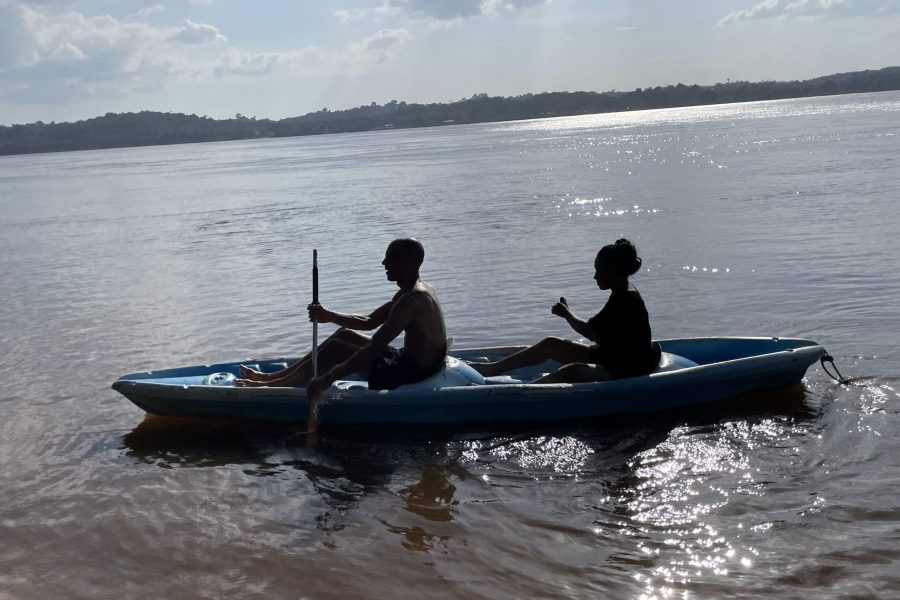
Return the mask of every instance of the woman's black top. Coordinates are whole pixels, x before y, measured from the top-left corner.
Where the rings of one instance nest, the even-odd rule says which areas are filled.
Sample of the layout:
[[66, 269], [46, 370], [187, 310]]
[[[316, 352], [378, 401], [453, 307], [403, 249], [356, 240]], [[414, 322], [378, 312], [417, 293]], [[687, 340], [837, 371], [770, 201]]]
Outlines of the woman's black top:
[[651, 333], [648, 314], [642, 298], [637, 289], [631, 288], [625, 291], [613, 292], [603, 309], [588, 321], [588, 325], [595, 333], [596, 344], [591, 349], [593, 362], [602, 364], [607, 368], [614, 379], [648, 374], [654, 370], [659, 361], [659, 345], [651, 343]]

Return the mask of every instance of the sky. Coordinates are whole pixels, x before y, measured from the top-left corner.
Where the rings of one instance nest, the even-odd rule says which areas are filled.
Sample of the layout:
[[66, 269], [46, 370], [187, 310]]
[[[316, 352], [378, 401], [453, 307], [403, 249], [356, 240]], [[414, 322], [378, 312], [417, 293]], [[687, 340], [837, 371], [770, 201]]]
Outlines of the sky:
[[73, 121], [115, 112], [150, 110], [227, 118], [237, 115], [280, 119], [326, 108], [338, 110], [376, 102], [449, 102], [479, 94], [509, 96], [546, 91], [609, 91], [681, 83], [713, 84], [718, 82], [805, 79], [832, 73], [900, 65], [900, 0], [13, 0], [0, 0], [0, 124]]

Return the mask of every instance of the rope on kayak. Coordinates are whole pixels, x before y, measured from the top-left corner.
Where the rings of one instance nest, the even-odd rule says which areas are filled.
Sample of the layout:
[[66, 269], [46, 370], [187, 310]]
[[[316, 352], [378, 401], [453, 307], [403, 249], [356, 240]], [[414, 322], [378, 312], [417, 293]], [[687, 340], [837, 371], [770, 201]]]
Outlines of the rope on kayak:
[[[820, 362], [824, 371], [834, 380], [843, 385], [850, 385], [851, 379], [843, 377], [839, 371], [834, 361], [834, 357], [825, 352], [820, 359]], [[832, 374], [825, 363], [831, 363], [831, 366], [834, 370], [835, 374]]]

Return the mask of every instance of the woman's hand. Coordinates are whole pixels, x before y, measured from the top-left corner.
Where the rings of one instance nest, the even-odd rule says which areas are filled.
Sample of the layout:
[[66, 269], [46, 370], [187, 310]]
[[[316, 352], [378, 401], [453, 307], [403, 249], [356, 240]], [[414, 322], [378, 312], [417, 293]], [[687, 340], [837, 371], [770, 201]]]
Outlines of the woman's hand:
[[559, 302], [553, 305], [551, 309], [551, 313], [557, 316], [568, 319], [572, 314], [568, 306], [565, 298], [561, 297]]

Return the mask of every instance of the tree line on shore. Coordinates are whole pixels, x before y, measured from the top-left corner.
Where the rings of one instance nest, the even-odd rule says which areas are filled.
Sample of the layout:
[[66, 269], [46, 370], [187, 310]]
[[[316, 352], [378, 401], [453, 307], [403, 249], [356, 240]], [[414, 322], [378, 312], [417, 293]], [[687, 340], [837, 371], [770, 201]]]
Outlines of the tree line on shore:
[[510, 97], [492, 97], [482, 93], [451, 103], [420, 104], [392, 101], [382, 105], [375, 103], [335, 112], [326, 108], [306, 115], [278, 120], [248, 118], [239, 114], [230, 119], [214, 119], [204, 116], [146, 111], [135, 113], [108, 113], [103, 116], [72, 123], [37, 123], [0, 126], [0, 155], [278, 137], [295, 136], [515, 120], [674, 107], [857, 93], [900, 90], [900, 67], [836, 74], [803, 81], [728, 82], [707, 86], [681, 84], [623, 91], [595, 92], [551, 92]]

